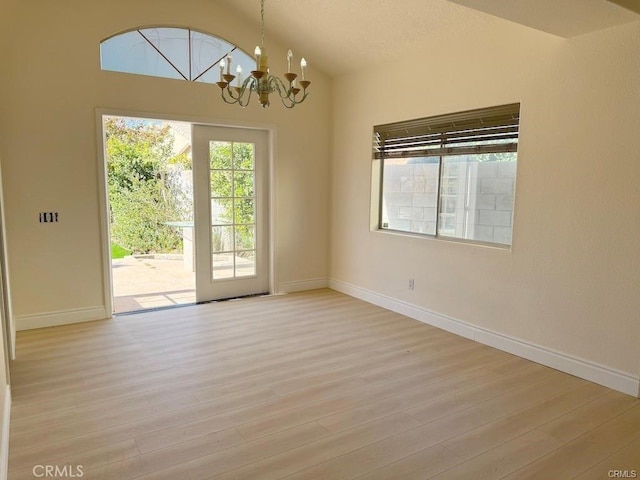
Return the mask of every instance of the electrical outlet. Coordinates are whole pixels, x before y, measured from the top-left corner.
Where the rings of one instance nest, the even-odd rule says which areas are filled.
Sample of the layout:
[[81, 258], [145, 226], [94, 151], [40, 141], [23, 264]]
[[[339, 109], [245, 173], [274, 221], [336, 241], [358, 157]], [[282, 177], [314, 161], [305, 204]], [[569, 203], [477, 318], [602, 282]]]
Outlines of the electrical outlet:
[[409, 290], [414, 290], [415, 284], [415, 280], [412, 278], [410, 278], [409, 281]]

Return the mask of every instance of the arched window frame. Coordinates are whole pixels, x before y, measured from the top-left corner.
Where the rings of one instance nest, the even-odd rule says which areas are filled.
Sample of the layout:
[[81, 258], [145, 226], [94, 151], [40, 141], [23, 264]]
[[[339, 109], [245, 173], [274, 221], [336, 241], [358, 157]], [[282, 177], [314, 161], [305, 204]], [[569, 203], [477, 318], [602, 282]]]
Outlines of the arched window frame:
[[[100, 43], [101, 70], [185, 80], [195, 82], [216, 83], [219, 79], [214, 67], [218, 66], [220, 61], [230, 55], [234, 58], [233, 74], [237, 65], [241, 65], [246, 76], [254, 68], [256, 60], [242, 49], [221, 37], [187, 27], [175, 26], [152, 26], [148, 27], [139, 27], [117, 33], [104, 39]], [[176, 48], [176, 44], [184, 44], [184, 57], [179, 57], [181, 48]]]

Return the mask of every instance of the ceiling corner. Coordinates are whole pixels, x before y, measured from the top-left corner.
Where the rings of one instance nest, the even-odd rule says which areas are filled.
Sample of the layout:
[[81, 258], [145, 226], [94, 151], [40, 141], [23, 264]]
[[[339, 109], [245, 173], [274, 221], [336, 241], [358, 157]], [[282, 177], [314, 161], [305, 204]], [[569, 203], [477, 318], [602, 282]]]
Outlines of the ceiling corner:
[[640, 2], [637, 0], [607, 0], [610, 2], [627, 9], [633, 12], [640, 14]]

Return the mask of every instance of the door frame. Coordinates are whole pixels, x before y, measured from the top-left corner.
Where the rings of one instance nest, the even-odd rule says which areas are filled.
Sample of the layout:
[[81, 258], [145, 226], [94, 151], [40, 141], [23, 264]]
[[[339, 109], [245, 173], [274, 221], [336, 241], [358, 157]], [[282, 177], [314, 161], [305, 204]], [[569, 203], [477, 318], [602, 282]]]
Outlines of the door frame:
[[[2, 326], [5, 335], [4, 339], [7, 358], [14, 361], [16, 357], [16, 332], [15, 319], [13, 314], [9, 278], [9, 269], [7, 249], [7, 241], [4, 200], [2, 172], [0, 168], [0, 307]], [[9, 363], [7, 360], [6, 367], [7, 380], [9, 383]]]
[[277, 133], [275, 124], [268, 124], [225, 119], [221, 119], [156, 112], [150, 112], [105, 108], [95, 108], [96, 133], [98, 197], [101, 251], [101, 259], [103, 290], [103, 300], [106, 318], [113, 317], [113, 282], [111, 264], [110, 239], [110, 224], [107, 182], [106, 153], [105, 155], [106, 140], [103, 125], [103, 116], [117, 116], [161, 120], [176, 121], [216, 127], [250, 129], [267, 131], [267, 153], [268, 211], [267, 219], [268, 225], [268, 266], [269, 294], [274, 294], [277, 277], [276, 262], [277, 254], [276, 231], [276, 199], [277, 183], [275, 155], [277, 140]]

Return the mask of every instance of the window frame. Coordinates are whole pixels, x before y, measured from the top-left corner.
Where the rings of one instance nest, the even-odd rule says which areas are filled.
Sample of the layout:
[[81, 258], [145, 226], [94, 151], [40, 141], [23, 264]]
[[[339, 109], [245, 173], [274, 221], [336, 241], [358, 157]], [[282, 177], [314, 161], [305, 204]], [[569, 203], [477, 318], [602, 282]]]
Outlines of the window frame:
[[[255, 65], [255, 58], [237, 45], [217, 35], [188, 27], [176, 25], [147, 25], [132, 28], [118, 32], [102, 39], [99, 44], [100, 71], [176, 80], [211, 84], [215, 84], [219, 79], [217, 72], [221, 60], [226, 59], [228, 55], [234, 55], [233, 74], [237, 65], [241, 63], [251, 66]], [[139, 36], [139, 44], [148, 47], [154, 55], [150, 57], [158, 61], [161, 66], [169, 71], [171, 75], [154, 72], [143, 72], [138, 69], [130, 69], [126, 63], [117, 68], [110, 68], [110, 61], [105, 61], [105, 57], [112, 57], [106, 54], [105, 48], [112, 48], [111, 41], [124, 38], [129, 35]], [[187, 50], [182, 52], [186, 54], [187, 69], [183, 69], [176, 65], [175, 59], [161, 43], [175, 39], [167, 37], [161, 37], [160, 34], [170, 30], [185, 34]], [[197, 53], [194, 42], [208, 40], [214, 43], [220, 42], [223, 48], [220, 54], [206, 62], [199, 69], [195, 69], [194, 57]], [[135, 58], [135, 52], [126, 57], [128, 61], [135, 59], [137, 64], [141, 63], [141, 59]], [[249, 74], [250, 70], [246, 69], [245, 76]], [[241, 62], [237, 58], [241, 57]]]
[[[392, 234], [487, 246], [502, 249], [510, 249], [513, 244], [513, 221], [515, 210], [515, 191], [516, 175], [514, 172], [509, 243], [505, 243], [446, 235], [439, 233], [441, 221], [443, 170], [447, 157], [478, 154], [514, 152], [516, 156], [516, 173], [520, 123], [520, 103], [503, 105], [374, 126], [373, 130], [370, 229], [374, 231]], [[385, 160], [413, 158], [438, 157], [434, 233], [424, 233], [409, 229], [406, 230], [384, 226], [385, 199], [384, 195], [385, 169]], [[392, 138], [392, 144], [397, 148], [387, 149], [385, 139]], [[438, 135], [445, 140], [438, 145], [434, 140]], [[417, 143], [422, 145], [422, 149], [411, 145]], [[447, 142], [447, 138], [458, 139], [454, 142]], [[481, 139], [494, 140], [493, 144]], [[472, 143], [466, 142], [469, 138]]]

